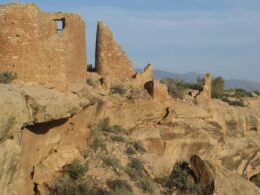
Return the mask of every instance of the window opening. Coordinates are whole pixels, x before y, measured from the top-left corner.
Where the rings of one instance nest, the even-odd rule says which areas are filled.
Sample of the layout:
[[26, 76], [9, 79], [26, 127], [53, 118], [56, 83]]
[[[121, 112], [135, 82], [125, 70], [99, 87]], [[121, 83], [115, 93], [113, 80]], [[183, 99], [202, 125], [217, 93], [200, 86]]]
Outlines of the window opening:
[[55, 19], [56, 23], [56, 28], [57, 32], [62, 32], [64, 30], [65, 26], [65, 18], [61, 18], [63, 19]]

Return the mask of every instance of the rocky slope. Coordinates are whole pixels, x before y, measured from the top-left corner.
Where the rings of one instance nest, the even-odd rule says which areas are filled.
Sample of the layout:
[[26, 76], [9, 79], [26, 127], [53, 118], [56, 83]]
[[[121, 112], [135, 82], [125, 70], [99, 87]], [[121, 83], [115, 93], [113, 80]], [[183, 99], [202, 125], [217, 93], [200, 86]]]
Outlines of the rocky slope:
[[[0, 167], [0, 186], [3, 194], [37, 194], [40, 190], [41, 194], [50, 194], [49, 190], [55, 180], [64, 177], [64, 168], [76, 159], [88, 164], [88, 170], [82, 178], [90, 185], [107, 192], [112, 190], [107, 180], [123, 180], [128, 182], [134, 194], [162, 194], [167, 189], [155, 180], [164, 176], [169, 176], [175, 163], [181, 160], [188, 161], [192, 155], [197, 154], [214, 168], [215, 178], [215, 193], [221, 195], [226, 194], [233, 195], [260, 194], [260, 190], [248, 180], [253, 176], [260, 173], [260, 137], [259, 133], [260, 119], [260, 98], [248, 99], [248, 107], [235, 107], [218, 100], [213, 100], [210, 107], [199, 106], [191, 101], [175, 100], [162, 101], [148, 96], [146, 91], [140, 91], [133, 96], [131, 89], [126, 89], [124, 94], [111, 93], [109, 89], [103, 88], [98, 81], [91, 86], [87, 86], [76, 93], [63, 94], [52, 89], [34, 86], [1, 85], [0, 89], [2, 97], [0, 101], [1, 105], [0, 125], [1, 125], [0, 161], [3, 166]], [[144, 178], [147, 180], [137, 180], [128, 171], [134, 158], [142, 163], [142, 168], [137, 178]], [[100, 126], [105, 118], [109, 118], [109, 128], [103, 130]], [[93, 75], [93, 79], [98, 79]]]

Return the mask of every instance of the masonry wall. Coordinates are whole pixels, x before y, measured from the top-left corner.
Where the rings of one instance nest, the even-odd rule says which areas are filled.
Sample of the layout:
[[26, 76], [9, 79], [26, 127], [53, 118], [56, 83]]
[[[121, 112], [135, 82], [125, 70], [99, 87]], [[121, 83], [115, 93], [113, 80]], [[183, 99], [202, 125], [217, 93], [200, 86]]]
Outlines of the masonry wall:
[[128, 58], [123, 50], [114, 40], [113, 35], [109, 28], [106, 26], [100, 21], [99, 20], [97, 28], [96, 49], [96, 69], [98, 73], [104, 77], [108, 77], [111, 79], [118, 79], [125, 80], [131, 78], [135, 75], [136, 71], [133, 69], [131, 61]]
[[145, 88], [151, 96], [155, 99], [159, 99], [161, 101], [167, 101], [171, 99], [171, 98], [168, 92], [168, 88], [167, 85], [160, 83], [160, 81], [158, 80], [153, 80], [151, 81], [150, 81], [145, 84]]
[[[66, 90], [74, 85], [84, 84], [86, 75], [86, 64], [85, 25], [80, 16], [76, 14], [56, 13], [49, 13], [41, 12], [37, 6], [33, 4], [10, 4], [0, 6], [0, 71], [13, 71], [17, 73], [18, 77], [18, 81], [29, 83], [35, 83], [46, 84], [58, 88], [62, 90]], [[57, 31], [57, 20], [61, 19], [64, 21], [65, 28], [60, 31]]]
[[212, 77], [210, 73], [207, 73], [204, 78], [203, 86], [203, 90], [196, 96], [196, 102], [199, 104], [205, 105], [209, 105], [211, 102], [211, 95], [212, 81]]
[[142, 72], [138, 73], [137, 72], [135, 76], [132, 77], [134, 78], [129, 81], [130, 86], [134, 87], [135, 88], [139, 88], [143, 89], [144, 88], [146, 83], [153, 80], [153, 69], [151, 64], [148, 64], [144, 69]]

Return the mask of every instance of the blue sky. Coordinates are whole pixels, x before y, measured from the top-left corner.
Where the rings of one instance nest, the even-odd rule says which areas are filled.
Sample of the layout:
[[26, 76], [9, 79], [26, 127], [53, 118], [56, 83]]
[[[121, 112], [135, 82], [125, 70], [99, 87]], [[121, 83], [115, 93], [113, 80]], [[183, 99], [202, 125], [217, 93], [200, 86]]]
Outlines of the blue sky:
[[[121, 44], [132, 61], [135, 67], [142, 68], [148, 63], [152, 63], [155, 68], [173, 72], [182, 73], [194, 71], [200, 73], [211, 72], [215, 75], [220, 75], [226, 78], [237, 78], [256, 81], [260, 81], [260, 0], [89, 0], [75, 0], [71, 1], [57, 0], [19, 1], [21, 2], [32, 2], [36, 3], [45, 11], [63, 11], [78, 12], [84, 17], [87, 27], [88, 63], [94, 63], [94, 56], [96, 25], [98, 20], [103, 20], [112, 30], [117, 41]], [[0, 0], [1, 3], [13, 2]]]

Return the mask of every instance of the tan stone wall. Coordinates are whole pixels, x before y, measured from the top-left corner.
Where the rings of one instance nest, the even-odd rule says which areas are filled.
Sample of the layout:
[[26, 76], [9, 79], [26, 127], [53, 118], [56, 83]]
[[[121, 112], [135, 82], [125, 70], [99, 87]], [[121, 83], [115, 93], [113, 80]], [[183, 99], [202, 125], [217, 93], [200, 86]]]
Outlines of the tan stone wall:
[[203, 89], [196, 97], [196, 101], [198, 104], [209, 105], [211, 102], [211, 93], [212, 81], [212, 77], [210, 73], [207, 73], [204, 78]]
[[130, 86], [132, 86], [134, 88], [139, 88], [144, 89], [146, 83], [153, 80], [153, 69], [151, 64], [149, 64], [144, 68], [143, 72], [139, 73], [136, 73], [136, 74], [131, 81], [128, 82], [130, 82]]
[[168, 89], [167, 85], [160, 83], [160, 81], [158, 80], [153, 80], [151, 81], [146, 83], [145, 88], [154, 99], [158, 99], [163, 101], [167, 101], [171, 99], [171, 98], [168, 92]]
[[[0, 71], [13, 71], [17, 73], [18, 79], [16, 80], [28, 83], [38, 83], [45, 84], [64, 90], [73, 85], [84, 84], [86, 75], [86, 54], [85, 31], [85, 25], [80, 16], [76, 14], [56, 13], [47, 13], [41, 12], [39, 8], [33, 4], [8, 4], [0, 6]], [[65, 28], [60, 32], [57, 31], [57, 25], [55, 20], [58, 20], [63, 18], [65, 22]]]
[[119, 79], [124, 80], [132, 78], [132, 76], [134, 76], [136, 72], [132, 66], [132, 64], [121, 47], [115, 42], [111, 30], [100, 21], [98, 23], [97, 29], [96, 50], [96, 68], [97, 72], [105, 78], [114, 79]]

